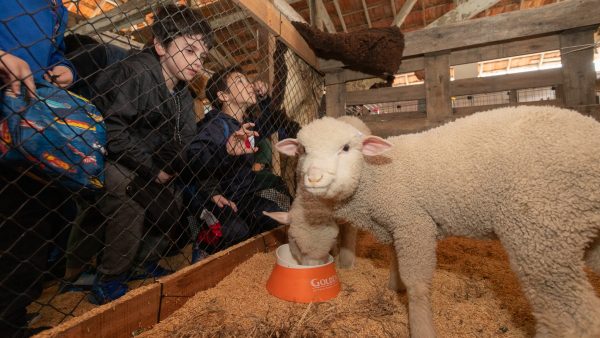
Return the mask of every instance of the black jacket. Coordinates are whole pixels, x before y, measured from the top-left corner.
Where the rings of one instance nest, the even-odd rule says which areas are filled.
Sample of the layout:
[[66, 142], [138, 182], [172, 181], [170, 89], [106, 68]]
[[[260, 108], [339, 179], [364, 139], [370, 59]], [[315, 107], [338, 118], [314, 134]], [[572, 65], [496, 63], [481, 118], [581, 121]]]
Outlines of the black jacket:
[[195, 133], [195, 116], [193, 110], [193, 100], [186, 84], [181, 81], [171, 94], [166, 86], [159, 61], [151, 52], [146, 51], [130, 57], [123, 61], [110, 67], [99, 76], [94, 83], [95, 89], [100, 95], [94, 99], [94, 103], [103, 113], [108, 134], [108, 158], [126, 167], [147, 180], [155, 179], [161, 169], [170, 174], [178, 174], [185, 166], [187, 161], [183, 150], [191, 141]]

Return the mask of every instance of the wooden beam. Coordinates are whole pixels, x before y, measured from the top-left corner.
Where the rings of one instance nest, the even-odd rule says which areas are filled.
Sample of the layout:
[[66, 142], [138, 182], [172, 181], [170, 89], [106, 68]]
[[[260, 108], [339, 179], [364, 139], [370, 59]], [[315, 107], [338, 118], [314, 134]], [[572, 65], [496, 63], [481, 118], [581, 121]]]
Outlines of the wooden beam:
[[133, 332], [140, 330], [146, 330], [157, 324], [161, 301], [161, 286], [157, 283], [153, 283], [133, 290], [122, 297], [116, 300], [98, 307], [77, 317], [70, 321], [66, 321], [59, 325], [44, 332], [44, 336], [49, 337], [78, 338], [113, 337], [120, 338], [131, 337]]
[[405, 57], [446, 50], [467, 48], [473, 46], [554, 33], [573, 28], [596, 25], [600, 24], [600, 8], [596, 1], [582, 0], [569, 0], [562, 2], [548, 5], [538, 8], [510, 12], [494, 16], [466, 21], [447, 26], [429, 28], [410, 32], [405, 34], [406, 45], [403, 56]]
[[274, 0], [274, 4], [277, 9], [290, 21], [295, 21], [305, 23], [307, 23], [305, 19], [286, 1], [284, 0]]
[[362, 5], [364, 12], [368, 25], [369, 28], [372, 28], [372, 25], [369, 13], [368, 12], [368, 8], [366, 3], [365, 0], [362, 0]]
[[280, 11], [270, 1], [238, 0], [233, 0], [233, 2], [249, 11], [253, 18], [270, 30], [275, 37], [279, 37], [286, 45], [306, 62], [314, 68], [318, 70], [318, 64], [317, 59], [314, 53], [303, 38], [297, 31], [286, 17], [282, 15]]
[[334, 6], [339, 19], [342, 26], [344, 32], [347, 32], [347, 29], [344, 18], [343, 17], [339, 3], [339, 0], [333, 0]]
[[99, 33], [104, 31], [118, 29], [122, 27], [122, 26], [135, 24], [144, 19], [146, 13], [150, 12], [153, 6], [155, 7], [165, 3], [169, 3], [171, 0], [158, 0], [149, 5], [148, 0], [130, 0], [130, 1], [107, 12], [103, 12], [99, 15], [87, 21], [77, 25], [70, 30], [74, 33], [87, 35], [95, 32]]
[[396, 15], [396, 7], [395, 0], [390, 0], [391, 10], [392, 8], [392, 13], [395, 18]]
[[[492, 45], [548, 35], [570, 29], [579, 27], [592, 26], [600, 24], [600, 8], [594, 1], [578, 0], [570, 0], [545, 6], [539, 8], [516, 11], [485, 18], [471, 20], [447, 26], [429, 28], [405, 33], [405, 48], [402, 59], [445, 50], [462, 50], [470, 47]], [[325, 61], [320, 71], [334, 71], [338, 68], [344, 67], [342, 63], [337, 61]]]
[[[452, 81], [450, 84], [450, 95], [456, 96], [507, 91], [513, 89], [537, 88], [558, 85], [562, 83], [561, 69], [550, 69], [546, 70], [520, 73], [499, 76], [465, 79]], [[408, 100], [415, 100], [425, 98], [425, 85], [411, 85], [409, 86], [393, 87], [359, 91], [355, 91], [346, 93], [346, 105], [352, 105], [394, 102]]]
[[334, 117], [338, 117], [346, 115], [345, 109], [346, 107], [346, 87], [345, 83], [335, 84], [326, 86], [326, 112], [327, 116]]
[[563, 96], [566, 106], [571, 106], [590, 105], [596, 103], [596, 95], [595, 90], [596, 74], [593, 61], [594, 55], [594, 30], [577, 30], [573, 31], [567, 31], [560, 34], [562, 72], [563, 82]]
[[367, 90], [346, 92], [346, 105], [352, 105], [371, 104], [393, 102], [409, 100], [415, 100], [425, 98], [425, 87], [422, 83], [421, 85], [415, 85], [396, 87], [391, 87]]
[[323, 29], [323, 22], [319, 13], [320, 13], [320, 9], [317, 4], [317, 0], [307, 0], [308, 5], [309, 7], [310, 25], [322, 31]]
[[329, 33], [335, 33], [336, 31], [335, 27], [328, 12], [327, 11], [326, 7], [324, 5], [323, 0], [316, 0], [316, 4], [318, 9], [318, 17], [319, 17], [321, 22], [322, 22]]
[[485, 77], [457, 80], [452, 82], [450, 91], [452, 96], [468, 95], [473, 94], [488, 93], [506, 91], [513, 89], [519, 89], [536, 88], [557, 85], [562, 83], [561, 69], [550, 69], [546, 70], [518, 73], [499, 76]]
[[105, 4], [107, 1], [105, 0], [103, 0], [98, 3], [97, 1], [96, 4], [96, 8], [93, 13], [92, 12], [91, 18], [95, 17], [102, 12], [103, 12], [102, 8]]
[[[532, 39], [520, 40], [469, 49], [454, 51], [450, 54], [450, 64], [451, 66], [514, 56], [519, 55], [531, 54], [548, 51], [556, 50], [560, 49], [559, 38], [556, 34]], [[398, 73], [405, 73], [414, 71], [424, 69], [424, 57], [413, 57], [402, 60]], [[320, 70], [326, 73], [326, 83], [329, 84], [327, 81], [337, 81], [336, 77], [327, 76], [330, 72], [336, 73], [343, 65], [341, 62], [328, 60], [319, 62]], [[373, 75], [358, 72], [349, 70], [344, 70], [345, 77], [346, 81], [351, 81], [369, 78], [373, 78]]]
[[425, 55], [425, 92], [427, 119], [436, 122], [446, 119], [452, 115], [452, 107], [450, 93], [450, 76], [449, 53], [442, 53], [444, 54]]
[[[407, 0], [404, 4], [400, 11], [395, 15], [394, 20], [391, 26], [395, 26], [400, 27], [405, 20], [408, 15], [412, 10], [417, 1], [418, 0]], [[393, 3], [394, 0], [392, 0]]]
[[500, 0], [467, 0], [463, 2], [458, 1], [458, 6], [452, 10], [446, 13], [442, 16], [433, 22], [426, 27], [436, 27], [458, 22], [466, 20], [471, 18], [475, 16], [481, 12], [491, 7]]

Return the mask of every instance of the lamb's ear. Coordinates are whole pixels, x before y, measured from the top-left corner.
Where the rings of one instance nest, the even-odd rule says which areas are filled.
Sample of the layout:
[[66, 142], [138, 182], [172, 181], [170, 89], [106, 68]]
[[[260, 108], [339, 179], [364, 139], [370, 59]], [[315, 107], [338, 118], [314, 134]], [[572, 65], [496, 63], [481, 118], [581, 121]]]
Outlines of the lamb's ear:
[[390, 149], [391, 149], [392, 145], [391, 143], [377, 136], [371, 136], [367, 136], [363, 139], [363, 143], [362, 152], [365, 156], [376, 156], [381, 154]]
[[291, 222], [291, 218], [289, 214], [289, 212], [269, 212], [263, 211], [263, 214], [273, 219], [281, 224], [289, 225]]
[[283, 154], [290, 156], [294, 156], [297, 154], [297, 150], [299, 145], [299, 142], [294, 138], [288, 138], [278, 142], [276, 145], [276, 149]]

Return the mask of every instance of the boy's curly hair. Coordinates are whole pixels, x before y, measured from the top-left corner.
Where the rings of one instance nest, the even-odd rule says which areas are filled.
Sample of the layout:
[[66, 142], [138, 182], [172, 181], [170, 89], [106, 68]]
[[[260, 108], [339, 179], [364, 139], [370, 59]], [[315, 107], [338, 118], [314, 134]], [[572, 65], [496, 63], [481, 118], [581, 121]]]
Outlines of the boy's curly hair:
[[154, 21], [151, 27], [154, 36], [163, 46], [167, 46], [172, 40], [180, 36], [202, 35], [203, 41], [208, 49], [212, 48], [214, 43], [214, 36], [213, 31], [207, 20], [202, 14], [199, 9], [193, 9], [184, 5], [179, 5], [170, 4], [159, 6], [155, 12]]

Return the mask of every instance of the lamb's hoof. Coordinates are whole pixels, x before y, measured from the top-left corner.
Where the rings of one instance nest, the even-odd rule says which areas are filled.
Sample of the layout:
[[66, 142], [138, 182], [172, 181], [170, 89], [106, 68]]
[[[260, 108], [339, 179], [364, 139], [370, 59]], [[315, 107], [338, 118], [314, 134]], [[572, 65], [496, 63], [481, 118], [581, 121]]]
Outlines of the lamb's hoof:
[[345, 262], [339, 261], [341, 262], [337, 263], [337, 267], [341, 269], [350, 269], [354, 268], [354, 262]]
[[345, 252], [345, 250], [342, 250], [339, 255], [339, 256], [336, 257], [336, 264], [339, 268], [344, 269], [350, 269], [354, 267], [355, 261], [355, 254], [353, 253]]

